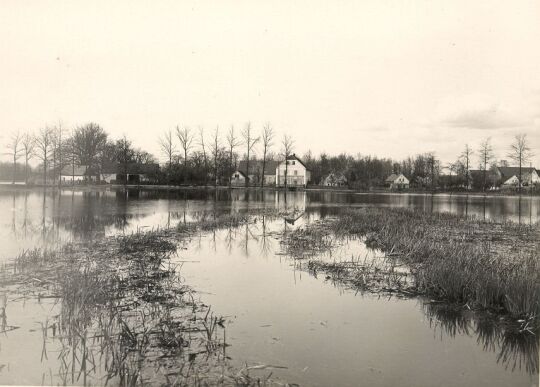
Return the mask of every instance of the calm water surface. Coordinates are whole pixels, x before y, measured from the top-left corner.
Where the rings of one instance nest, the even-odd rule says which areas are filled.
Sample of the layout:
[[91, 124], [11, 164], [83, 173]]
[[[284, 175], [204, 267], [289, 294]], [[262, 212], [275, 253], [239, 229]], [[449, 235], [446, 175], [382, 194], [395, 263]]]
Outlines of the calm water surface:
[[[358, 294], [333, 283], [322, 276], [316, 278], [300, 268], [300, 264], [280, 253], [279, 234], [324, 217], [337, 214], [344, 208], [370, 205], [408, 207], [421, 211], [443, 211], [500, 221], [507, 220], [534, 225], [539, 221], [540, 198], [427, 195], [342, 194], [327, 192], [291, 192], [286, 196], [270, 191], [196, 191], [64, 192], [60, 194], [40, 191], [0, 190], [0, 262], [6, 262], [23, 250], [35, 246], [56, 245], [73, 240], [94, 238], [144, 229], [167, 227], [197, 219], [207, 212], [248, 211], [261, 208], [298, 209], [303, 214], [295, 223], [258, 217], [257, 223], [239, 228], [195, 235], [179, 253], [177, 260], [186, 283], [197, 290], [197, 296], [219, 315], [226, 316], [227, 352], [235, 365], [260, 364], [287, 367], [272, 369], [273, 374], [289, 382], [317, 386], [339, 385], [348, 386], [538, 386], [538, 354], [525, 351], [516, 343], [490, 339], [471, 319], [456, 317], [448, 318], [432, 310], [421, 299], [401, 299]], [[55, 314], [55, 301], [46, 300], [34, 305], [15, 301], [7, 305], [9, 324], [21, 327], [0, 336], [0, 384], [36, 384], [54, 382], [54, 354], [43, 357], [41, 324], [46, 316]], [[378, 253], [367, 250], [361, 242], [352, 242], [323, 259], [350, 259], [350, 255], [364, 256]]]

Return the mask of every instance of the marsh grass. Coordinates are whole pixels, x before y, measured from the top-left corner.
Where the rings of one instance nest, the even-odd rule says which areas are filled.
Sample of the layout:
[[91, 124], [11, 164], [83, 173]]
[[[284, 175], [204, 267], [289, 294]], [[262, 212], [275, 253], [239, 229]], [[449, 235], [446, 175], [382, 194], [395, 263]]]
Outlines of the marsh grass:
[[[415, 284], [404, 289], [409, 292], [423, 294], [453, 303], [465, 304], [472, 308], [490, 309], [498, 313], [508, 314], [517, 319], [531, 319], [530, 326], [537, 326], [540, 309], [540, 248], [537, 229], [510, 223], [494, 223], [462, 218], [449, 214], [431, 214], [401, 209], [377, 208], [366, 208], [361, 210], [348, 210], [339, 217], [320, 222], [310, 230], [296, 230], [287, 236], [285, 243], [292, 247], [289, 251], [295, 253], [295, 238], [303, 239], [302, 245], [304, 249], [325, 239], [330, 240], [329, 233], [336, 237], [361, 237], [368, 247], [379, 249], [398, 261], [407, 264]], [[366, 266], [358, 265], [347, 270], [346, 278], [350, 281], [366, 270]], [[341, 269], [320, 263], [311, 263], [311, 267], [335, 272]], [[371, 273], [381, 268], [375, 266]]]
[[52, 297], [59, 301], [59, 313], [52, 319], [42, 323], [42, 362], [48, 358], [48, 345], [60, 349], [56, 355], [60, 366], [54, 374], [43, 376], [50, 384], [146, 385], [264, 385], [272, 383], [266, 378], [261, 379], [229, 366], [224, 319], [213, 314], [208, 306], [197, 300], [192, 289], [182, 282], [178, 267], [171, 264], [171, 259], [176, 253], [177, 243], [188, 236], [175, 230], [156, 230], [95, 240], [90, 243], [74, 243], [57, 250], [38, 249], [24, 252], [10, 265], [4, 267], [2, 278], [9, 278], [13, 293], [39, 298]]

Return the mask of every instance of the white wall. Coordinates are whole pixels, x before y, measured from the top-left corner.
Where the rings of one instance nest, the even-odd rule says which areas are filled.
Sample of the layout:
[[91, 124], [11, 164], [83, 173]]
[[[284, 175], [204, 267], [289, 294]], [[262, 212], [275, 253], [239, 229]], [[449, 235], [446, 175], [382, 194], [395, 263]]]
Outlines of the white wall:
[[[293, 185], [306, 185], [309, 179], [309, 173], [303, 165], [299, 162], [295, 160], [288, 160], [287, 175], [287, 184], [292, 186]], [[278, 185], [284, 185], [285, 171], [286, 167], [285, 162], [281, 162], [276, 169], [276, 181]]]

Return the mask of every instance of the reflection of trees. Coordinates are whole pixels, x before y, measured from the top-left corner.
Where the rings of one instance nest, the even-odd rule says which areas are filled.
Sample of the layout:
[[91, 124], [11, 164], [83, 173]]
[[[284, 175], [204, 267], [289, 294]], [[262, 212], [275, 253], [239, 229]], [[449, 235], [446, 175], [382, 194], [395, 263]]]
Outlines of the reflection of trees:
[[510, 323], [501, 322], [496, 316], [469, 311], [455, 306], [442, 303], [423, 303], [423, 310], [435, 330], [439, 329], [441, 334], [445, 333], [451, 337], [458, 335], [476, 335], [477, 341], [485, 351], [498, 352], [497, 361], [513, 371], [517, 369], [533, 374], [539, 371], [538, 353], [539, 349], [537, 335], [525, 331], [521, 332], [517, 327]]

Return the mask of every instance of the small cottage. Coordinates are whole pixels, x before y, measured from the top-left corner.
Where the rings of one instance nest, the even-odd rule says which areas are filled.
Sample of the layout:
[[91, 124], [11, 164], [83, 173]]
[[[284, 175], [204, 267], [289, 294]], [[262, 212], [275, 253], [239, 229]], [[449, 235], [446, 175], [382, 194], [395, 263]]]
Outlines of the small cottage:
[[[519, 176], [520, 174], [519, 167], [497, 167], [496, 170], [499, 180], [502, 184], [501, 188], [517, 188], [519, 185]], [[521, 167], [521, 178], [523, 187], [528, 187], [540, 184], [540, 177], [537, 170], [531, 167]]]
[[387, 186], [390, 190], [402, 190], [409, 189], [410, 183], [409, 181], [404, 175], [400, 173], [401, 174], [391, 174], [385, 181], [385, 182]]
[[343, 173], [337, 172], [333, 172], [326, 176], [322, 179], [321, 185], [328, 187], [343, 187], [347, 186], [348, 182], [346, 177], [345, 177]]

